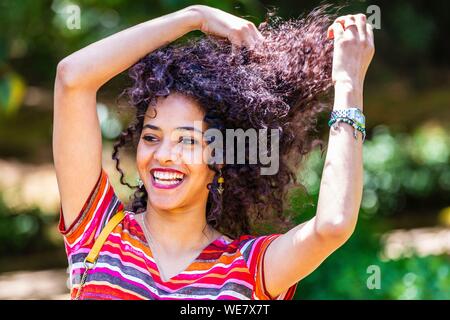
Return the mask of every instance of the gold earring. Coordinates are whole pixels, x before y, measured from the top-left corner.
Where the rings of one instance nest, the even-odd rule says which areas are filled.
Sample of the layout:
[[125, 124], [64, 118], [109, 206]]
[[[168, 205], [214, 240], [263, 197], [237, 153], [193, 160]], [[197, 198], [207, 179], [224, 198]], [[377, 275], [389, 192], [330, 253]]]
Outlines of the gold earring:
[[220, 168], [220, 173], [218, 178], [219, 188], [218, 186], [217, 190], [220, 195], [223, 193], [224, 189], [223, 187], [224, 179], [222, 175], [222, 172]]

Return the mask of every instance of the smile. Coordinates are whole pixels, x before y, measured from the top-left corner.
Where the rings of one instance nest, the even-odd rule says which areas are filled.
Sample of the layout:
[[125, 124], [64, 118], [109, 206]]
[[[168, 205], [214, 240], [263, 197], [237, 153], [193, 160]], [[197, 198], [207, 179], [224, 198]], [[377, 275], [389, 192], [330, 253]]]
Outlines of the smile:
[[152, 183], [154, 187], [164, 189], [170, 189], [175, 188], [182, 184], [185, 178], [185, 174], [184, 174], [179, 171], [170, 169], [162, 168], [160, 169], [152, 169], [150, 172], [152, 176]]

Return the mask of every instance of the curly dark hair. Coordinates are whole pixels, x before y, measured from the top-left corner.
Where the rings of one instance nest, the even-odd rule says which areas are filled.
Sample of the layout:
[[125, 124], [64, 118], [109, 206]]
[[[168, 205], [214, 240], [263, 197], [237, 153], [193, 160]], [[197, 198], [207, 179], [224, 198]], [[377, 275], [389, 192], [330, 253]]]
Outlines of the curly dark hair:
[[[228, 128], [279, 129], [279, 169], [276, 175], [260, 175], [261, 164], [225, 164], [222, 170], [225, 190], [221, 196], [217, 191], [217, 173], [208, 187], [210, 191], [207, 202], [206, 219], [211, 226], [232, 237], [250, 233], [253, 228], [253, 222], [275, 217], [285, 224], [291, 221], [283, 214], [289, 188], [299, 187], [306, 191], [303, 185], [298, 183], [296, 175], [303, 159], [316, 145], [323, 146], [323, 141], [317, 137], [317, 122], [319, 114], [329, 110], [329, 104], [322, 103], [321, 99], [332, 85], [331, 77], [333, 41], [326, 39], [326, 31], [336, 14], [329, 13], [330, 6], [322, 5], [303, 17], [284, 21], [272, 13], [268, 14], [266, 19], [258, 28], [266, 40], [252, 50], [242, 49], [236, 53], [228, 40], [208, 35], [181, 43], [173, 43], [157, 50], [144, 57], [128, 70], [133, 84], [122, 93], [136, 112], [134, 120], [121, 134], [114, 146], [113, 158], [121, 175], [120, 182], [136, 190], [127, 209], [137, 214], [147, 208], [147, 193], [144, 187], [132, 186], [124, 181], [124, 174], [120, 167], [119, 148], [131, 143], [136, 148], [142, 130], [144, 117], [148, 107], [155, 104], [158, 97], [164, 97], [174, 92], [180, 93], [197, 101], [205, 113], [204, 121], [209, 128], [216, 128], [224, 132]], [[217, 166], [210, 165], [210, 169], [218, 172]]]

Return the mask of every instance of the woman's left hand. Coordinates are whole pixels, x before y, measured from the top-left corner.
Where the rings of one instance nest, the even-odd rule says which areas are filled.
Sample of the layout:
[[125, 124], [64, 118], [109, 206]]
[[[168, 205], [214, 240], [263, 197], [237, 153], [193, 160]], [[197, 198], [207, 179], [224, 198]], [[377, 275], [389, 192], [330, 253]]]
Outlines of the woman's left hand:
[[348, 87], [362, 90], [364, 79], [369, 65], [374, 55], [374, 42], [373, 29], [372, 25], [366, 22], [366, 16], [363, 14], [357, 14], [355, 15], [348, 15], [337, 18], [334, 22], [328, 29], [328, 39], [334, 39], [333, 65], [332, 72], [332, 80], [334, 85], [343, 84]]

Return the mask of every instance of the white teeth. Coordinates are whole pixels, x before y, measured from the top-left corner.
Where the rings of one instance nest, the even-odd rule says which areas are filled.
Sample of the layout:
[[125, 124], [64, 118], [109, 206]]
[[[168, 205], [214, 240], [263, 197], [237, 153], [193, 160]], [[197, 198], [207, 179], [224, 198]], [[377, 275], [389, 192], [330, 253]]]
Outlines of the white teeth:
[[155, 177], [155, 181], [160, 184], [166, 185], [170, 185], [179, 184], [180, 182], [176, 180], [161, 180]]
[[170, 185], [177, 184], [180, 182], [176, 179], [178, 179], [182, 180], [184, 178], [184, 174], [177, 173], [173, 172], [153, 171], [153, 175], [156, 181], [161, 184]]

